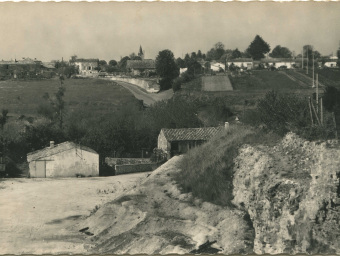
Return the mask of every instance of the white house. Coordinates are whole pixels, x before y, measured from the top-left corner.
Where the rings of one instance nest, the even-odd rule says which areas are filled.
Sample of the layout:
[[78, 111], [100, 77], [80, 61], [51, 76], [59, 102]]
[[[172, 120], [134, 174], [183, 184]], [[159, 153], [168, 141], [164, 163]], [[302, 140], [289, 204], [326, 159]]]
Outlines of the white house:
[[225, 71], [225, 64], [217, 62], [212, 62], [211, 65], [211, 70], [215, 71], [217, 72], [221, 70]]
[[74, 64], [79, 70], [79, 75], [84, 76], [97, 76], [98, 74], [98, 70], [95, 70], [98, 68], [99, 64], [99, 59], [76, 59], [71, 63]]
[[40, 150], [32, 152], [27, 155], [27, 160], [29, 164], [29, 175], [31, 178], [46, 177], [66, 177], [89, 176], [99, 176], [99, 154], [90, 148], [79, 145], [72, 142], [66, 142], [55, 145], [53, 141], [50, 141], [50, 146]]
[[264, 58], [266, 59], [261, 59], [261, 63], [265, 65], [266, 66], [273, 66], [277, 68], [279, 68], [283, 66], [286, 66], [288, 70], [289, 69], [293, 68], [296, 63], [296, 60], [289, 58]]
[[326, 59], [324, 62], [324, 67], [333, 68], [337, 67], [337, 63], [338, 59], [335, 55], [333, 58]]
[[233, 64], [235, 66], [241, 68], [252, 69], [253, 67], [253, 60], [250, 58], [239, 58], [231, 60], [230, 61], [229, 59], [227, 63], [229, 67]]

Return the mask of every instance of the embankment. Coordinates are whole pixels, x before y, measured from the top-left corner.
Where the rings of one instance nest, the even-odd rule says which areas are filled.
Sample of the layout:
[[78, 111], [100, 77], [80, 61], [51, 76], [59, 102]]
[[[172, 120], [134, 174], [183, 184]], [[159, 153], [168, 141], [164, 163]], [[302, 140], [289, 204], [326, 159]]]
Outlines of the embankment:
[[149, 93], [155, 93], [159, 92], [160, 88], [160, 86], [153, 80], [147, 80], [134, 78], [116, 77], [110, 77], [110, 80], [117, 81], [127, 82], [128, 83], [133, 84], [148, 92]]

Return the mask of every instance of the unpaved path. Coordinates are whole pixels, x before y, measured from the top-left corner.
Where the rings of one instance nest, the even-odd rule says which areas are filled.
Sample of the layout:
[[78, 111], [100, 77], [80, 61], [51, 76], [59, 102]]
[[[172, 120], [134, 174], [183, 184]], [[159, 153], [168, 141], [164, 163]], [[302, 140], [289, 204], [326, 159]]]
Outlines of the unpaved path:
[[20, 179], [6, 179], [0, 181], [0, 254], [27, 254], [32, 253], [36, 254], [47, 253], [86, 253], [83, 244], [85, 235], [72, 228], [83, 219], [91, 213], [95, 207], [107, 202], [113, 200], [123, 192], [127, 191], [147, 175], [147, 173], [106, 177], [89, 178], [31, 179], [24, 178]]
[[224, 76], [218, 76], [203, 76], [202, 79], [202, 90], [205, 91], [232, 91], [233, 89], [232, 85], [228, 76], [222, 75]]
[[115, 81], [116, 83], [122, 86], [132, 92], [135, 97], [140, 100], [143, 100], [144, 104], [148, 105], [149, 106], [158, 101], [165, 100], [172, 98], [173, 94], [173, 90], [171, 89], [157, 93], [148, 93], [144, 91], [137, 86], [129, 83], [116, 80]]

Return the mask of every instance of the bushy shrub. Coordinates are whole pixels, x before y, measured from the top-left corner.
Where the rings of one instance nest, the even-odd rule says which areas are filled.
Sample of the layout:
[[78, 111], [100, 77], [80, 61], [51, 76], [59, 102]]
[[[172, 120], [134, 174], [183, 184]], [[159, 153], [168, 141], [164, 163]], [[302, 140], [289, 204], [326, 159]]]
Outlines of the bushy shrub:
[[178, 183], [183, 192], [192, 192], [193, 196], [200, 198], [206, 201], [222, 205], [232, 206], [231, 202], [233, 198], [233, 179], [234, 159], [237, 155], [240, 147], [245, 144], [255, 145], [262, 144], [272, 146], [276, 144], [281, 137], [274, 133], [269, 133], [258, 129], [256, 130], [248, 126], [242, 125], [230, 126], [230, 129], [225, 131], [218, 135], [210, 141], [202, 145], [191, 150], [185, 155], [180, 164], [181, 171], [175, 174], [174, 178]]
[[259, 101], [257, 109], [260, 121], [270, 130], [282, 135], [290, 131], [295, 133], [308, 140], [325, 139], [334, 138], [334, 126], [332, 122], [330, 114], [324, 111], [324, 118], [325, 120], [324, 125], [320, 126], [316, 121], [313, 113], [314, 124], [312, 123], [311, 116], [311, 110], [308, 103], [309, 99], [290, 94], [279, 94], [273, 91], [271, 91], [266, 94], [264, 98]]
[[181, 88], [182, 82], [182, 78], [178, 77], [179, 78], [174, 79], [172, 83], [172, 88], [174, 92], [179, 91]]

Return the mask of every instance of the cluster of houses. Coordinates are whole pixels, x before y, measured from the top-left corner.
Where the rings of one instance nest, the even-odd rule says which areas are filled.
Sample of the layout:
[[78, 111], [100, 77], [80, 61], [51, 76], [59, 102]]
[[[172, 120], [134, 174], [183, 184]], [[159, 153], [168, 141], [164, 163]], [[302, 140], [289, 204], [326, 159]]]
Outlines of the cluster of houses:
[[[34, 178], [69, 177], [92, 177], [99, 176], [99, 154], [92, 149], [72, 142], [66, 142], [55, 145], [51, 140], [50, 146], [40, 150], [32, 152], [27, 155], [27, 160], [29, 164], [29, 177]], [[184, 154], [189, 150], [206, 142], [224, 130], [229, 128], [229, 123], [225, 123], [225, 126], [213, 127], [190, 128], [172, 129], [162, 129], [158, 137], [158, 144], [157, 148], [165, 153], [167, 160], [175, 155]], [[132, 160], [138, 162], [134, 167], [132, 164], [119, 165], [120, 172], [115, 174], [127, 173], [138, 170], [143, 171], [150, 171], [156, 167], [152, 164], [139, 163], [141, 160]]]
[[43, 62], [36, 59], [27, 58], [23, 58], [20, 60], [13, 60], [7, 61], [1, 60], [0, 63], [0, 78], [4, 79], [9, 78], [17, 78], [30, 76], [34, 77], [38, 75], [47, 76], [45, 77], [50, 77], [51, 73], [55, 68], [53, 64], [48, 62]]
[[[226, 67], [229, 68], [232, 66], [242, 69], [246, 69], [248, 70], [253, 69], [257, 69], [261, 67], [264, 68], [268, 68], [272, 67], [289, 69], [294, 68], [302, 68], [302, 62], [304, 61], [306, 66], [306, 59], [304, 60], [301, 58], [264, 58], [260, 60], [254, 60], [250, 58], [237, 58], [239, 59], [228, 60], [224, 63], [218, 62], [215, 61], [211, 62], [211, 69], [216, 72], [221, 71], [225, 71]], [[324, 67], [331, 68], [337, 68], [338, 57], [334, 56], [329, 57], [325, 57], [318, 60], [315, 64], [320, 68]], [[201, 62], [202, 66], [204, 65], [204, 62]]]

